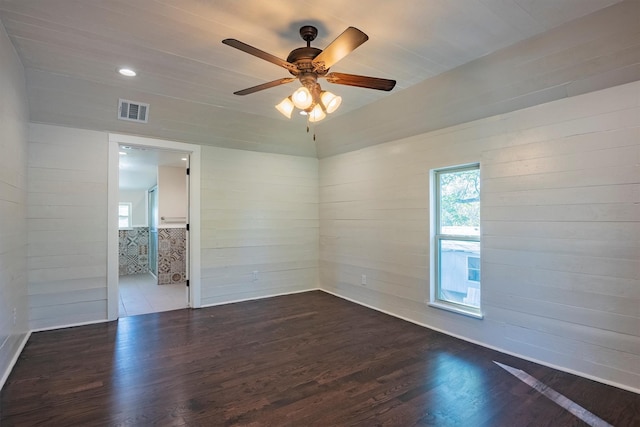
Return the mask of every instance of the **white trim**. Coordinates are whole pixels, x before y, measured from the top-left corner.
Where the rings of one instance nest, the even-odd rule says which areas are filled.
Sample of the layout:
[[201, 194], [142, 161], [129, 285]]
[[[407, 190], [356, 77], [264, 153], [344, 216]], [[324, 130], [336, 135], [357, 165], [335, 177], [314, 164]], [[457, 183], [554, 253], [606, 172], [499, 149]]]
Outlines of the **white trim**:
[[111, 135], [109, 135], [108, 160], [108, 179], [107, 208], [108, 212], [107, 217], [107, 245], [108, 249], [107, 254], [107, 316], [108, 320], [116, 320], [119, 315], [118, 267], [119, 261], [118, 249], [119, 239], [118, 207], [119, 203], [119, 144], [111, 142]]
[[117, 207], [119, 196], [118, 184], [119, 172], [119, 144], [135, 145], [139, 146], [185, 152], [190, 153], [189, 218], [189, 295], [190, 307], [199, 309], [201, 298], [201, 254], [200, 223], [201, 149], [200, 145], [142, 137], [109, 133], [109, 144], [108, 219], [108, 227], [107, 296], [108, 320], [116, 320], [118, 316], [119, 305], [118, 286], [118, 249], [117, 216]]
[[28, 331], [23, 337], [21, 342], [19, 343], [18, 348], [8, 365], [5, 371], [0, 379], [0, 391], [3, 388], [17, 361], [30, 337], [32, 332]]
[[[471, 235], [443, 234], [440, 226], [441, 216], [440, 207], [441, 203], [440, 198], [441, 193], [440, 176], [444, 173], [451, 173], [475, 170], [480, 174], [481, 170], [480, 162], [431, 169], [429, 175], [430, 201], [430, 267], [429, 300], [426, 304], [432, 307], [483, 320], [482, 305], [480, 300], [477, 307], [469, 307], [468, 309], [454, 301], [445, 300], [440, 298], [441, 280], [442, 269], [440, 264], [441, 254], [441, 241], [446, 240], [477, 242], [482, 245], [481, 235]], [[477, 257], [482, 263], [482, 249]], [[482, 284], [481, 280], [477, 282], [482, 290]]]
[[102, 319], [98, 320], [94, 320], [90, 321], [67, 324], [55, 326], [49, 326], [41, 328], [33, 329], [31, 331], [32, 333], [39, 332], [44, 332], [48, 331], [64, 329], [68, 328], [91, 325], [95, 324], [106, 323], [112, 321], [108, 319]]
[[189, 301], [192, 308], [201, 308], [201, 227], [200, 223], [201, 209], [201, 146], [191, 146], [198, 148], [193, 150], [189, 160], [190, 177], [189, 184], [189, 250], [188, 254], [190, 266], [189, 273], [189, 281], [190, 285], [189, 289], [190, 295]]
[[463, 336], [449, 332], [449, 331], [431, 326], [394, 313], [353, 299], [322, 288], [320, 290], [337, 297], [354, 303], [377, 311], [406, 321], [444, 334], [458, 339], [509, 355], [557, 370], [585, 378], [618, 388], [640, 394], [640, 388], [636, 388], [623, 384], [601, 378], [579, 371], [549, 363], [541, 360], [523, 355], [519, 353], [506, 350], [500, 347], [495, 346]]
[[483, 313], [473, 307], [469, 307], [469, 309], [467, 309], [462, 305], [451, 303], [442, 302], [441, 300], [437, 300], [434, 302], [427, 302], [427, 305], [431, 307], [459, 314], [478, 319], [483, 319], [484, 317]]
[[320, 288], [311, 288], [308, 289], [290, 292], [286, 292], [261, 296], [225, 301], [211, 304], [202, 305], [201, 308], [214, 307], [229, 304], [251, 301], [260, 300], [280, 296], [291, 295], [315, 291], [325, 291]]

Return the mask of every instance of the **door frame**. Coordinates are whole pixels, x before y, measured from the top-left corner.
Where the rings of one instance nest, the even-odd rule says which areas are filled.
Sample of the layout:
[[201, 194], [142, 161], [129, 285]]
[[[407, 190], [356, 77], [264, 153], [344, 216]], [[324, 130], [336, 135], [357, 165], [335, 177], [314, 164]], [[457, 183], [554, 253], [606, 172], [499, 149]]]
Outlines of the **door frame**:
[[[147, 218], [149, 230], [149, 234], [148, 253], [147, 251], [149, 270], [154, 276], [156, 280], [157, 285], [159, 280], [158, 275], [158, 253], [157, 255], [158, 247], [157, 234], [156, 234], [155, 251], [155, 261], [154, 259], [155, 266], [155, 270], [152, 271], [151, 267], [152, 241], [152, 226], [153, 208], [152, 210], [153, 204], [151, 203], [152, 199], [152, 193], [155, 192], [154, 199], [155, 197], [156, 210], [157, 208], [157, 196], [158, 186], [157, 184], [147, 189]], [[157, 233], [158, 224], [156, 219], [156, 232]]]
[[201, 262], [200, 215], [201, 149], [200, 145], [113, 133], [109, 133], [108, 168], [108, 174], [107, 257], [107, 320], [118, 320], [119, 311], [118, 268], [119, 261], [118, 244], [118, 213], [119, 191], [119, 145], [122, 144], [185, 152], [189, 153], [190, 158], [189, 167], [189, 184], [188, 210], [189, 236], [188, 240], [189, 304], [191, 308], [201, 308]]

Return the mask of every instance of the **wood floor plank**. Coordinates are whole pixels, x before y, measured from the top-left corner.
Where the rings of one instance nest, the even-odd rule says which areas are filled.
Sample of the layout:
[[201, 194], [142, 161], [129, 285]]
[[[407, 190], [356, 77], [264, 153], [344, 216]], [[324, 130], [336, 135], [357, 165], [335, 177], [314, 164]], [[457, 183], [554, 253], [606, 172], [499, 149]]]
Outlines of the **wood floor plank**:
[[494, 364], [493, 360], [521, 369], [615, 426], [640, 426], [640, 396], [628, 392], [483, 348], [366, 308], [319, 291], [193, 310], [188, 309], [123, 318], [119, 321], [32, 334], [0, 396], [0, 426], [66, 425], [168, 425], [207, 426], [241, 425], [260, 426], [424, 426], [428, 425], [501, 426], [584, 426], [580, 420]]

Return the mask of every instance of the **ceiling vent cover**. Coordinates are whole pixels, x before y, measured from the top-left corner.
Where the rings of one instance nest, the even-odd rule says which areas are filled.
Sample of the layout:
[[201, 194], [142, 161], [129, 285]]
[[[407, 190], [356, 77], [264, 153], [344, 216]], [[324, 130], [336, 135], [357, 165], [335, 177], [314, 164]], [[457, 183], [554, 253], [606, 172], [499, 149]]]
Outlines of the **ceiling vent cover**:
[[118, 119], [132, 121], [142, 123], [147, 123], [148, 119], [149, 104], [133, 101], [123, 99], [119, 99]]

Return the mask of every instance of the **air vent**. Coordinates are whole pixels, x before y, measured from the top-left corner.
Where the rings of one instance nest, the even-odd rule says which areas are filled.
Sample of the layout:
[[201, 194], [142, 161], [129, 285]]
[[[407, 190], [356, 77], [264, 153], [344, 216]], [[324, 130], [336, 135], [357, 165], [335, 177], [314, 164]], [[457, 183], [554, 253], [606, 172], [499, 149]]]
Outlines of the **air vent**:
[[131, 121], [142, 123], [147, 123], [148, 119], [149, 104], [134, 101], [119, 99], [119, 107], [118, 118], [122, 120], [126, 120]]

